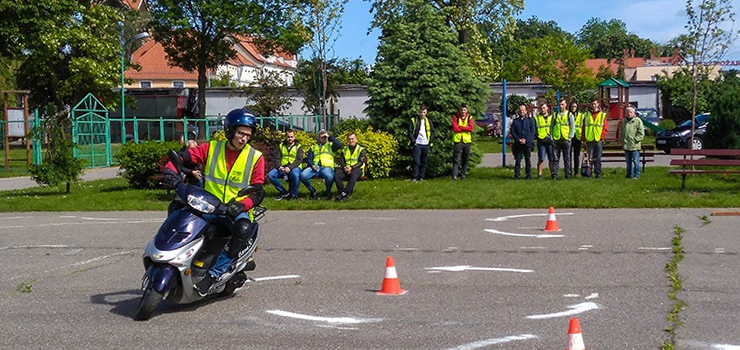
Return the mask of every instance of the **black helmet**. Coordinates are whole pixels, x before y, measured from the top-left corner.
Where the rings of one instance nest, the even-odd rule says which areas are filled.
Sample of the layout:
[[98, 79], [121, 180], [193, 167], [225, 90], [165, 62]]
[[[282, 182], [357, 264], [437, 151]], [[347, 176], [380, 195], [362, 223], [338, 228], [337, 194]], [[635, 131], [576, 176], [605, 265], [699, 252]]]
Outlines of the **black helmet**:
[[237, 126], [247, 126], [252, 128], [252, 133], [256, 132], [256, 119], [253, 113], [247, 109], [243, 108], [238, 108], [229, 112], [226, 117], [224, 122], [225, 134], [227, 140], [231, 140], [234, 135], [234, 131]]

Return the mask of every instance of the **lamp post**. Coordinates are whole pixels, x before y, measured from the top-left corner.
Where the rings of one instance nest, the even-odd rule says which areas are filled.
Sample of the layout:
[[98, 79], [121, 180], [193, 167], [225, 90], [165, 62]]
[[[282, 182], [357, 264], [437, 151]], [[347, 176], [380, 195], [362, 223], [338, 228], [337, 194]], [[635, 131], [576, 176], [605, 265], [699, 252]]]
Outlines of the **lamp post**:
[[137, 34], [128, 40], [124, 41], [124, 27], [122, 24], [121, 28], [120, 45], [121, 43], [120, 60], [121, 64], [120, 69], [121, 82], [120, 86], [121, 102], [120, 104], [121, 108], [121, 133], [122, 138], [121, 143], [125, 145], [126, 139], [125, 112], [125, 91], [124, 87], [125, 57], [125, 49], [128, 44], [134, 41], [146, 38], [150, 36], [148, 32], [142, 32]]

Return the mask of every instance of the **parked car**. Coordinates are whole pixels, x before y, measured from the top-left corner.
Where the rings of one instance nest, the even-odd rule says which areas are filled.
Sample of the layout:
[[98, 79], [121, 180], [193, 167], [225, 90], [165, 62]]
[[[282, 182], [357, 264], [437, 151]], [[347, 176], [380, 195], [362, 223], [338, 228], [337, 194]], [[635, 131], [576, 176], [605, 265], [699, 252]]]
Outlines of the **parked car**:
[[[670, 130], [666, 130], [658, 132], [655, 139], [656, 148], [663, 151], [669, 155], [672, 148], [689, 148], [691, 141], [692, 120], [687, 120], [675, 128]], [[703, 147], [703, 136], [708, 125], [709, 113], [705, 113], [695, 116], [696, 124], [694, 128], [694, 139], [692, 149], [697, 150], [701, 150]]]
[[500, 121], [497, 115], [492, 113], [488, 113], [483, 115], [478, 119], [476, 119], [475, 123], [486, 131], [486, 135], [490, 137], [501, 137], [501, 132]]
[[[645, 129], [651, 129], [655, 130], [655, 127], [659, 127], [659, 123], [662, 118], [658, 115], [656, 108], [636, 108], [635, 110], [636, 114], [643, 122]], [[648, 125], [648, 123], [653, 125], [653, 128]]]

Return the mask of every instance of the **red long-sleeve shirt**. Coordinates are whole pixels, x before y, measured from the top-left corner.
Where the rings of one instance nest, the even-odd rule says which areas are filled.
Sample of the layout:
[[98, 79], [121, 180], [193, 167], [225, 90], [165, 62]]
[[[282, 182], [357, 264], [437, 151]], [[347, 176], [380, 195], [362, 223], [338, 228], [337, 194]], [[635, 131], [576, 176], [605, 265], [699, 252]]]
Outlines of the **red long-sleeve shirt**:
[[[464, 132], [472, 132], [474, 129], [473, 119], [468, 113], [464, 116], [460, 116], [459, 113], [455, 115], [454, 115], [452, 120], [452, 124], [453, 132], [457, 133]], [[465, 126], [460, 126], [458, 122], [459, 118], [467, 118], [467, 125]]]
[[[206, 165], [209, 151], [210, 143], [204, 143], [193, 149], [188, 149], [192, 163], [201, 164]], [[250, 185], [260, 185], [264, 184], [265, 175], [264, 172], [264, 157], [260, 156], [255, 165], [251, 174]], [[225, 147], [225, 157], [227, 169], [229, 171], [240, 153], [240, 151], [230, 149], [229, 147]], [[240, 201], [245, 205], [245, 211], [247, 211], [255, 205], [249, 196]], [[166, 166], [166, 167], [176, 172], [175, 166], [169, 161]]]

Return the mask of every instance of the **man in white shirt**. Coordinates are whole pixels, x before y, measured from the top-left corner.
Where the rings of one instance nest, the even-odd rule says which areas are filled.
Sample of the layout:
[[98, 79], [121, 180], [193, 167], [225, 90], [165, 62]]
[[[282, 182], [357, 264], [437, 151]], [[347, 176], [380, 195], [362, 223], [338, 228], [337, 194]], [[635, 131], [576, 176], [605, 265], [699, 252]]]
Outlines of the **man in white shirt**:
[[434, 126], [430, 119], [427, 118], [427, 106], [421, 105], [419, 109], [419, 113], [417, 117], [411, 119], [409, 127], [408, 136], [413, 147], [413, 157], [414, 163], [412, 177], [413, 182], [424, 180], [426, 169], [426, 164], [430, 147], [432, 146], [434, 137]]

